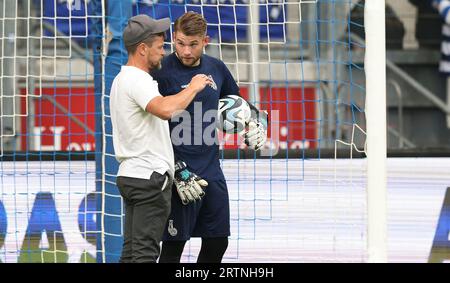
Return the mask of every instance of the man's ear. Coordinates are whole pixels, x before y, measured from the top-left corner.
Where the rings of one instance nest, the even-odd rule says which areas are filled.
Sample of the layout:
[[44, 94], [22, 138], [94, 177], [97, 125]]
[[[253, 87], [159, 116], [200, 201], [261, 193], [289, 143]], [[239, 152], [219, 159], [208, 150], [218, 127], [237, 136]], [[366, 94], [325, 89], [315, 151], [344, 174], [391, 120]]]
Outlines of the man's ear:
[[146, 45], [144, 43], [140, 43], [137, 48], [137, 52], [141, 55], [144, 56], [146, 55], [145, 51]]
[[209, 44], [210, 40], [210, 38], [207, 34], [204, 38], [204, 45], [205, 47]]

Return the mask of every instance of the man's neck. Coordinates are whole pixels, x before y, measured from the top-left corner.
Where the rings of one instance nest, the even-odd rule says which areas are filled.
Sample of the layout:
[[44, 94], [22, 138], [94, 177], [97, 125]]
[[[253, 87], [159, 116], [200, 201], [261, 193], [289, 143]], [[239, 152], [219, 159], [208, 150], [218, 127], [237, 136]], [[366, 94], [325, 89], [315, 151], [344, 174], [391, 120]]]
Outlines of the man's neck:
[[139, 60], [137, 60], [131, 57], [130, 56], [126, 65], [127, 66], [132, 66], [137, 68], [143, 70], [143, 71], [148, 73], [150, 70], [150, 68], [145, 64]]

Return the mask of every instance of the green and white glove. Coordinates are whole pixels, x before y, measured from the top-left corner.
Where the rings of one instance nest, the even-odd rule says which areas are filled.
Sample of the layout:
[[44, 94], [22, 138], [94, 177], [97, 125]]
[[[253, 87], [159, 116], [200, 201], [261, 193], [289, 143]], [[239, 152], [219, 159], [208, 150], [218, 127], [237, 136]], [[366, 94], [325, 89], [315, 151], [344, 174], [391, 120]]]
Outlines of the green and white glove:
[[247, 124], [247, 128], [243, 135], [245, 143], [250, 149], [254, 149], [256, 151], [260, 149], [265, 145], [267, 138], [268, 116], [267, 111], [259, 111], [255, 114], [252, 108], [252, 116]]
[[175, 171], [174, 182], [181, 200], [184, 205], [194, 202], [201, 199], [205, 194], [203, 189], [209, 184], [203, 179], [187, 169], [187, 165], [184, 161], [178, 160], [175, 165]]

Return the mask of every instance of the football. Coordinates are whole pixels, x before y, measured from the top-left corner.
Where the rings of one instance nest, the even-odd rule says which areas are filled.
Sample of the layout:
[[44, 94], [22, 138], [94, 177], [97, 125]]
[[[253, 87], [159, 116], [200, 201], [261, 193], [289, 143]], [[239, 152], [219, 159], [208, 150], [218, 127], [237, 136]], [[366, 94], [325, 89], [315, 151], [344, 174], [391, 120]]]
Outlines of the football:
[[223, 131], [227, 133], [238, 133], [244, 130], [251, 116], [251, 112], [249, 104], [245, 100], [239, 96], [235, 95], [228, 95], [223, 98], [219, 100], [218, 115], [218, 128]]

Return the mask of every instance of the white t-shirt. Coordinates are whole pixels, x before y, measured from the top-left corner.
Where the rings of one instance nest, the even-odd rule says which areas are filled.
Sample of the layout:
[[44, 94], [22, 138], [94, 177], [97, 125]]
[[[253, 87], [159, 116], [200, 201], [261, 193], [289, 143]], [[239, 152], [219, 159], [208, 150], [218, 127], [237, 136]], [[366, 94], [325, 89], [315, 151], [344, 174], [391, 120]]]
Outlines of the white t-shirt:
[[116, 158], [120, 164], [117, 175], [122, 176], [145, 179], [149, 179], [154, 170], [163, 175], [167, 170], [172, 177], [174, 173], [174, 155], [171, 142], [168, 122], [157, 117], [145, 110], [148, 103], [154, 98], [161, 95], [158, 89], [158, 85], [148, 73], [138, 68], [130, 66], [122, 66], [120, 73], [114, 79], [111, 90], [110, 101], [110, 109], [113, 132], [113, 142]]

